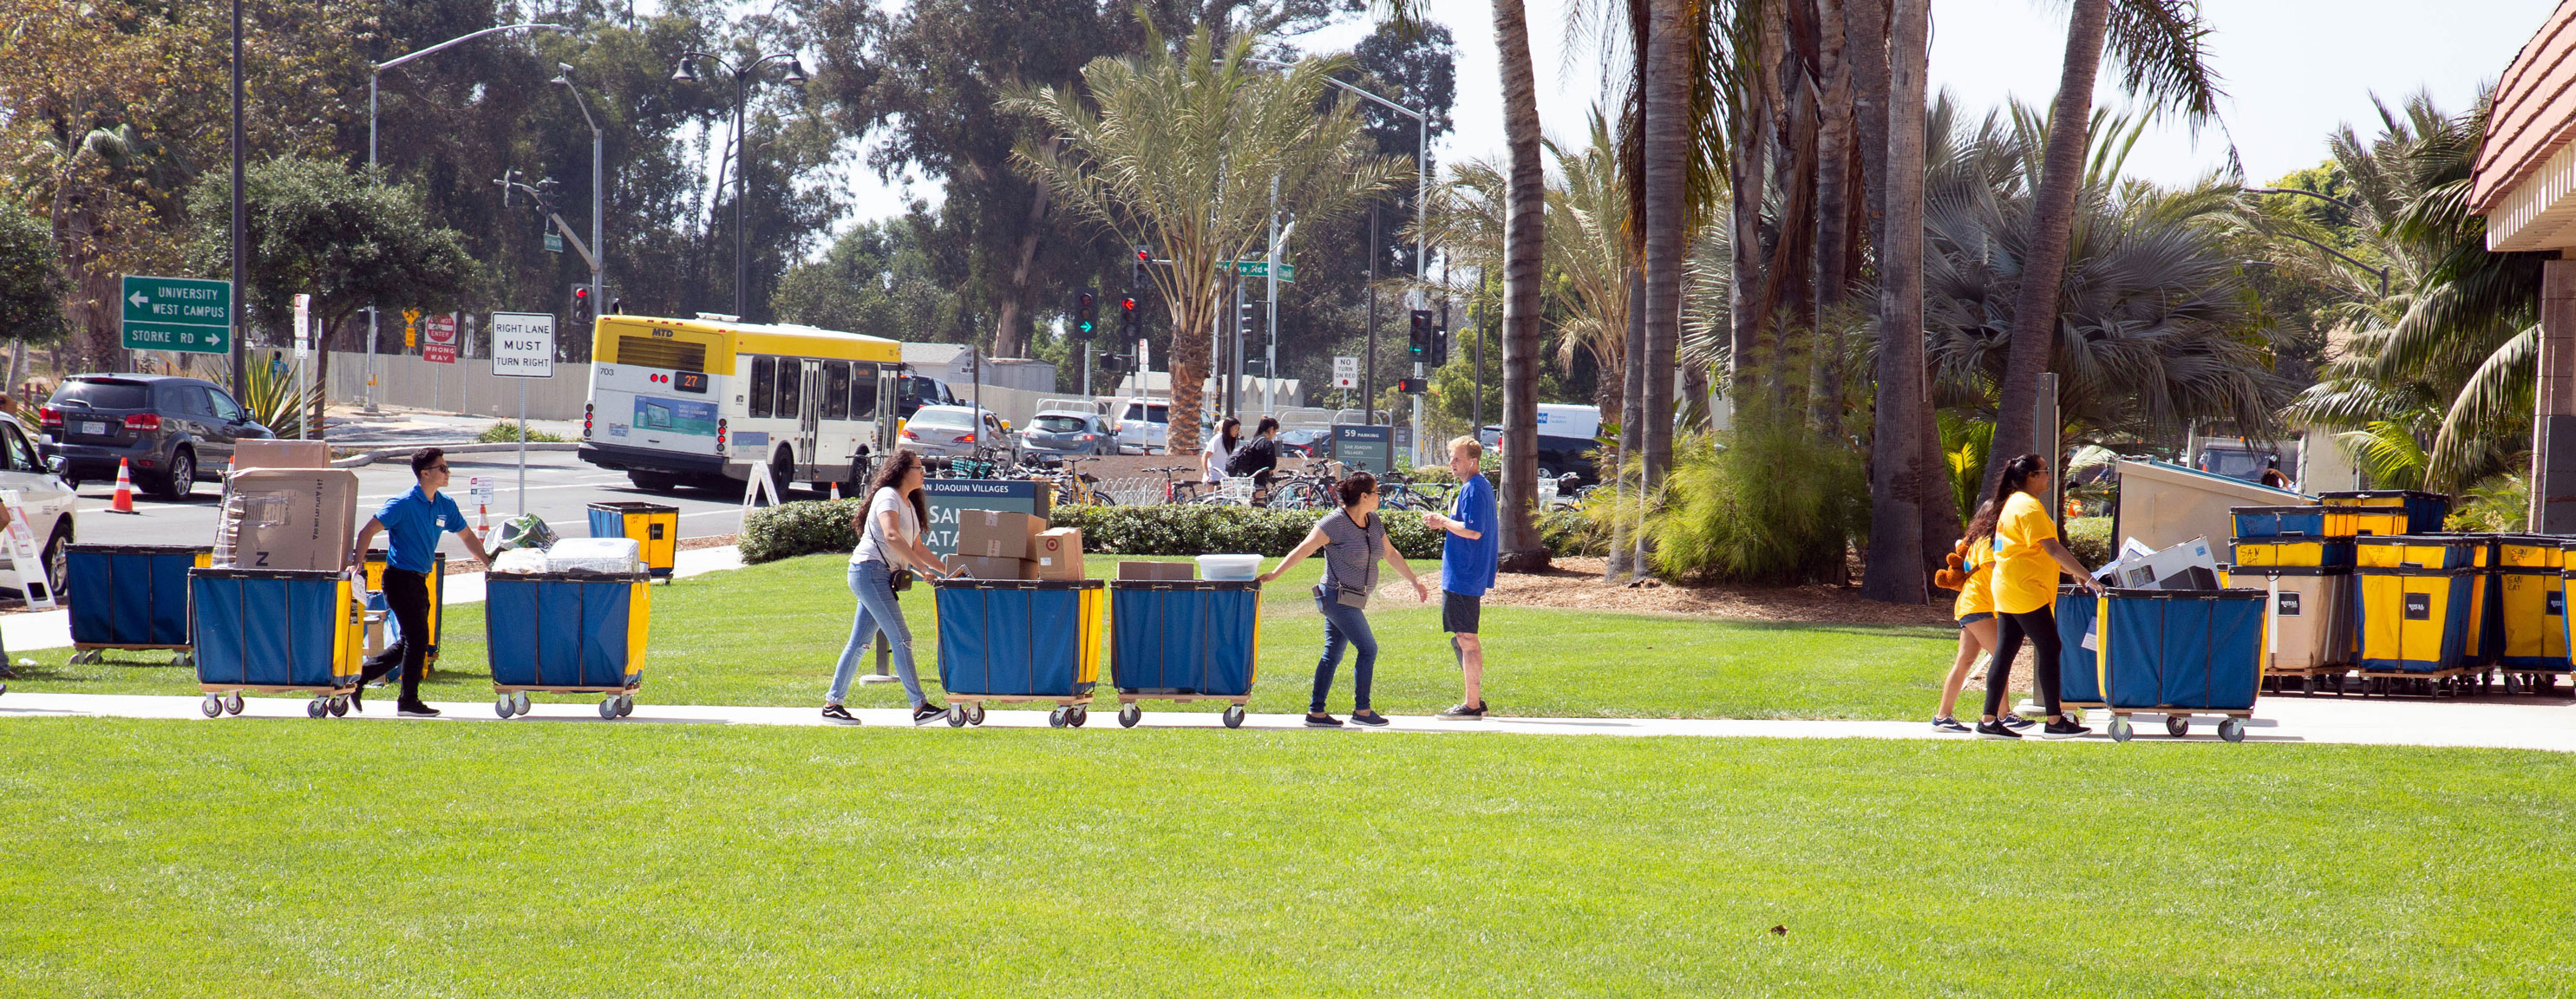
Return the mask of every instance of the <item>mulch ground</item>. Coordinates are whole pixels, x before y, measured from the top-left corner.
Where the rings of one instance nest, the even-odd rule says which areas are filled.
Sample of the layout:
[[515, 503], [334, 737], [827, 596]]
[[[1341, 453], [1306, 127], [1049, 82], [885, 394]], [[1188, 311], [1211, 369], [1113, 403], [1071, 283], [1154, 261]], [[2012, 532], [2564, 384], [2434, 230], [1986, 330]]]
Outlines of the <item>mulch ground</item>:
[[1855, 587], [1816, 585], [1790, 587], [1690, 586], [1655, 583], [1638, 586], [1613, 585], [1603, 582], [1604, 558], [1558, 558], [1547, 572], [1533, 574], [1503, 573], [1485, 599], [1485, 603], [1608, 611], [1686, 614], [1793, 623], [1951, 626], [1952, 621], [1946, 601], [1927, 605], [1898, 605], [1863, 599]]

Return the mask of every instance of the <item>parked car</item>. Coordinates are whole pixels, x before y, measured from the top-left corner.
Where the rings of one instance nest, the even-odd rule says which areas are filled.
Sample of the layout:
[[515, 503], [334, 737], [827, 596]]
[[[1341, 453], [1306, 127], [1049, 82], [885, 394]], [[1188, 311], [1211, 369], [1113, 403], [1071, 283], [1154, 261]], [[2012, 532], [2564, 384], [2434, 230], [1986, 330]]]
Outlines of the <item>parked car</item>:
[[1283, 455], [1293, 454], [1306, 457], [1313, 457], [1323, 450], [1328, 450], [1330, 445], [1330, 428], [1320, 429], [1309, 427], [1282, 430], [1277, 438], [1277, 442]]
[[1021, 433], [1022, 446], [1030, 453], [1046, 455], [1106, 455], [1118, 453], [1117, 435], [1109, 428], [1105, 417], [1095, 413], [1061, 410], [1050, 410], [1037, 413]]
[[1148, 454], [1168, 450], [1169, 405], [1167, 401], [1132, 398], [1117, 407], [1115, 427], [1119, 436], [1120, 453]]
[[[46, 579], [57, 596], [62, 597], [68, 559], [64, 548], [76, 540], [76, 491], [55, 469], [60, 457], [48, 461], [15, 419], [0, 418], [0, 490], [15, 490], [21, 495], [21, 508], [27, 518], [31, 538], [38, 546]], [[13, 560], [0, 548], [0, 569], [17, 570]]]
[[909, 419], [920, 407], [927, 405], [957, 405], [962, 404], [951, 393], [945, 384], [935, 379], [917, 375], [903, 375], [900, 380], [899, 397], [899, 416]]
[[1008, 424], [990, 410], [979, 412], [967, 406], [941, 406], [920, 407], [906, 423], [900, 434], [902, 446], [926, 456], [969, 456], [977, 446], [996, 447], [1009, 453], [1009, 460], [1016, 462], [1020, 446], [1016, 437], [1009, 432]]
[[185, 498], [197, 481], [219, 481], [230, 464], [235, 440], [273, 438], [271, 431], [251, 420], [247, 411], [219, 386], [190, 377], [144, 374], [84, 374], [67, 378], [39, 411], [40, 424], [63, 463], [62, 475], [72, 482], [114, 479], [122, 458], [138, 486], [166, 500]]

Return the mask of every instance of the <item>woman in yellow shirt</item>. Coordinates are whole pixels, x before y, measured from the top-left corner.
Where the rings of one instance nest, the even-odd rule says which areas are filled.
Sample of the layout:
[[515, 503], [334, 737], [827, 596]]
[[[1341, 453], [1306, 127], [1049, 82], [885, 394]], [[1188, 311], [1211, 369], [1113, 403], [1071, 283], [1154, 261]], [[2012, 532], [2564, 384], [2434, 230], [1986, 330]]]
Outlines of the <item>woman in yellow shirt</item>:
[[[1979, 508], [1951, 557], [1954, 567], [1936, 574], [1935, 586], [1958, 591], [1953, 614], [1960, 627], [1957, 655], [1944, 684], [1933, 728], [1944, 733], [1969, 734], [1973, 729], [1955, 718], [1955, 705], [1978, 653], [1994, 651], [1998, 645], [1998, 631], [1991, 582], [1996, 561], [1990, 543], [2000, 508], [1989, 501]], [[2019, 730], [2035, 723], [2029, 719], [2013, 715], [2000, 719], [2008, 726]]]
[[2048, 722], [2041, 732], [2046, 738], [2073, 738], [2090, 731], [2062, 711], [2058, 693], [2061, 646], [2053, 613], [2061, 570], [2097, 593], [2102, 589], [2062, 542], [2045, 503], [2038, 498], [2049, 491], [2049, 472], [2042, 456], [2028, 453], [2007, 462], [1990, 502], [1999, 509], [1991, 548], [1996, 559], [1993, 582], [1994, 608], [2000, 620], [1998, 647], [1988, 673], [1984, 709], [1975, 733], [1984, 738], [2015, 739], [2021, 736], [1998, 717], [2009, 687], [2011, 664], [2025, 638], [2034, 649], [2034, 682]]

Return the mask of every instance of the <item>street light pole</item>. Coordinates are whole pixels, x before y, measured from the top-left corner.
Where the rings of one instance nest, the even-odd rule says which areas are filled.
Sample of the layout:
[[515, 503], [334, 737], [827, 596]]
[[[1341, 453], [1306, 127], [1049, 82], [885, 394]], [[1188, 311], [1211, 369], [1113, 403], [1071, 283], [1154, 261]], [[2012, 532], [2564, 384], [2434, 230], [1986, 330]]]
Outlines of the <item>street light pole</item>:
[[243, 47], [242, 0], [233, 0], [231, 11], [232, 38], [231, 43], [230, 96], [232, 116], [230, 142], [231, 166], [231, 280], [233, 288], [229, 315], [232, 389], [237, 395], [245, 392], [246, 364], [242, 341], [245, 327], [240, 320], [243, 304], [248, 297], [243, 286], [246, 275], [246, 217], [244, 183], [245, 138], [243, 120]]
[[684, 54], [672, 79], [676, 82], [697, 83], [696, 63], [702, 60], [714, 63], [716, 67], [732, 76], [736, 92], [733, 145], [736, 198], [736, 244], [734, 258], [734, 314], [738, 319], [747, 316], [746, 204], [747, 200], [747, 139], [745, 130], [748, 89], [753, 74], [767, 63], [783, 59], [788, 62], [788, 71], [782, 81], [800, 88], [808, 81], [800, 60], [793, 52], [774, 53], [761, 56], [739, 67], [712, 53], [692, 51]]
[[572, 95], [593, 135], [592, 200], [590, 253], [592, 314], [594, 318], [604, 313], [606, 300], [603, 275], [605, 250], [603, 239], [604, 199], [603, 160], [604, 132], [598, 125], [571, 79], [573, 67], [559, 62], [559, 74], [551, 81], [565, 86]]
[[[378, 133], [379, 77], [385, 71], [486, 35], [526, 30], [548, 30], [568, 34], [574, 30], [566, 25], [530, 22], [499, 26], [469, 33], [392, 59], [371, 67], [369, 86], [369, 168], [378, 166]], [[367, 345], [366, 412], [377, 410], [376, 375], [379, 306], [371, 302], [367, 308], [369, 332]], [[236, 2], [236, 33], [238, 37], [238, 2]], [[235, 62], [239, 61], [237, 36]], [[236, 68], [236, 92], [240, 88]], [[234, 187], [239, 193], [238, 175]]]

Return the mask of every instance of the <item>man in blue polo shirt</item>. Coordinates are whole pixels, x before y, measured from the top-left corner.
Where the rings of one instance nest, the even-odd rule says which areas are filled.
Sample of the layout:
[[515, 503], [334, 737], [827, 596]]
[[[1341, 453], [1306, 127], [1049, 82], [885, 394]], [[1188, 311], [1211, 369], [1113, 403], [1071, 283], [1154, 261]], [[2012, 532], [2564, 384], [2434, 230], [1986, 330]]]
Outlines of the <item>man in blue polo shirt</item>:
[[1437, 716], [1447, 720], [1481, 720], [1487, 713], [1480, 686], [1484, 661], [1478, 634], [1481, 597], [1494, 583], [1497, 565], [1497, 507], [1492, 485], [1479, 471], [1483, 448], [1473, 436], [1462, 436], [1450, 442], [1450, 468], [1462, 483], [1448, 515], [1427, 514], [1425, 524], [1444, 531], [1441, 574], [1443, 630], [1453, 633], [1452, 645], [1463, 674], [1464, 701]]
[[419, 700], [418, 685], [425, 668], [430, 610], [427, 576], [433, 567], [441, 532], [451, 531], [459, 534], [471, 555], [489, 565], [490, 560], [457, 504], [439, 491], [450, 479], [448, 466], [441, 449], [429, 448], [415, 453], [411, 460], [417, 487], [385, 502], [360, 531], [346, 565], [358, 567], [371, 540], [381, 529], [388, 537], [387, 563], [381, 586], [398, 627], [397, 642], [363, 664], [361, 688], [401, 666], [402, 676], [398, 713], [405, 717], [436, 717], [440, 713]]

